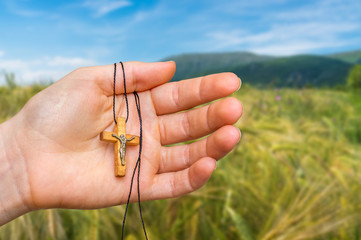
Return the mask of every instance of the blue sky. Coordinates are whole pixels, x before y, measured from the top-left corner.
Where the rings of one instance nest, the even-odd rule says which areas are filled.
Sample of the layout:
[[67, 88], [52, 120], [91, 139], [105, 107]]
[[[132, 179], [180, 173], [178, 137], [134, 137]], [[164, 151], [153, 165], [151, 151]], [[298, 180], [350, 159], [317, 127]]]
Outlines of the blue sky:
[[[77, 67], [91, 65], [108, 64], [121, 60], [156, 61], [168, 56], [184, 53], [198, 52], [250, 51], [262, 54], [279, 55], [287, 55], [307, 53], [322, 54], [361, 49], [361, 0], [306, 0], [302, 1], [280, 0], [254, 0], [250, 1], [230, 0], [182, 0], [178, 1], [152, 0], [148, 1], [144, 0], [78, 0], [74, 1], [60, 0], [37, 1], [33, 0], [0, 0], [0, 69], [16, 73], [19, 82], [26, 83], [51, 79], [56, 80]], [[4, 82], [0, 77], [0, 84]]]

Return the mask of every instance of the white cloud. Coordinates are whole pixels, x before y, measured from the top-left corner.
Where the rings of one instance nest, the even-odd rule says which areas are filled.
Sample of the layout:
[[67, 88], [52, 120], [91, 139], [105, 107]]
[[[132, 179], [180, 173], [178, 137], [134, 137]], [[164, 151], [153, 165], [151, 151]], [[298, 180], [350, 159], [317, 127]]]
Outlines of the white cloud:
[[[54, 57], [44, 57], [40, 59], [27, 61], [18, 59], [8, 59], [0, 58], [0, 64], [1, 70], [9, 72], [15, 73], [17, 82], [21, 84], [28, 84], [45, 80], [51, 80], [55, 81], [58, 80], [73, 70], [77, 68], [85, 66], [96, 65], [96, 63], [94, 60], [81, 58], [77, 57], [71, 58], [56, 56]], [[0, 73], [0, 85], [4, 83], [4, 76]]]
[[88, 1], [84, 2], [83, 6], [87, 7], [91, 9], [95, 12], [95, 16], [98, 17], [100, 17], [106, 15], [111, 12], [117, 10], [117, 9], [129, 6], [132, 4], [130, 1], [126, 0], [100, 0], [96, 1], [86, 0]]
[[220, 50], [238, 48], [245, 49], [259, 53], [277, 55], [286, 55], [311, 52], [316, 50], [350, 45], [351, 40], [340, 37], [346, 33], [351, 33], [360, 29], [359, 24], [351, 22], [332, 23], [324, 22], [306, 22], [302, 23], [277, 24], [273, 26], [268, 30], [258, 33], [251, 33], [240, 30], [236, 30], [224, 32], [219, 31], [210, 33], [208, 35], [211, 39], [212, 46], [215, 46], [213, 50]]
[[[361, 17], [359, 13], [361, 8], [361, 1], [355, 0], [321, 0], [298, 4], [291, 4], [283, 0], [275, 0], [269, 1], [255, 0], [253, 1], [230, 1], [225, 4], [215, 4], [210, 8], [198, 11], [193, 16], [188, 16], [176, 30], [193, 28], [198, 29], [198, 33], [203, 33], [203, 37], [199, 37], [192, 40], [185, 41], [181, 44], [197, 51], [233, 51], [237, 50], [256, 51], [260, 53], [276, 55], [286, 55], [302, 53], [329, 52], [335, 49], [360, 48]], [[224, 20], [217, 16], [224, 16], [227, 12], [227, 16]]]
[[326, 42], [317, 42], [309, 40], [309, 41], [305, 40], [303, 41], [295, 41], [274, 43], [262, 46], [259, 46], [252, 48], [249, 49], [250, 51], [255, 53], [262, 54], [277, 56], [284, 56], [303, 53], [308, 53], [312, 51], [324, 48], [331, 47], [343, 46], [346, 44], [335, 41], [333, 42], [324, 43]]

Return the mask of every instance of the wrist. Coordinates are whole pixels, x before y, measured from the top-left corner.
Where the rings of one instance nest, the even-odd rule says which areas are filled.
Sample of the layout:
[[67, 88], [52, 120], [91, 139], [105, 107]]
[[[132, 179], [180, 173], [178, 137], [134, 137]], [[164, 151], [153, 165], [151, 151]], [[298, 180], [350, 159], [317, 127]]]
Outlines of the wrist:
[[16, 132], [19, 128], [13, 125], [15, 120], [14, 118], [0, 124], [0, 190], [1, 188], [0, 197], [0, 226], [30, 211], [31, 196], [25, 159], [22, 153], [22, 150], [18, 143], [17, 139], [18, 133]]

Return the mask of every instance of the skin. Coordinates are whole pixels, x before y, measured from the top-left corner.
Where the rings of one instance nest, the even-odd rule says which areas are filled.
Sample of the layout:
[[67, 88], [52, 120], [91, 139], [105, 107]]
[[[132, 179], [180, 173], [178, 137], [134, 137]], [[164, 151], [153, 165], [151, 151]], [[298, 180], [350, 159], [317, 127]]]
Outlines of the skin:
[[[4, 224], [21, 215], [38, 209], [51, 208], [94, 209], [117, 205], [126, 203], [132, 172], [138, 156], [139, 146], [127, 146], [127, 176], [119, 178], [114, 177], [114, 144], [99, 141], [99, 135], [103, 130], [112, 131], [114, 127], [112, 110], [113, 102], [113, 65], [77, 69], [33, 97], [16, 116], [0, 125], [0, 187], [3, 191], [0, 195], [0, 224]], [[239, 89], [241, 81], [234, 73], [222, 73], [168, 84], [175, 72], [175, 62], [146, 63], [136, 62], [124, 62], [130, 113], [126, 128], [128, 134], [139, 135], [139, 121], [132, 92], [137, 91], [140, 97], [143, 122], [143, 146], [140, 185], [142, 201], [178, 197], [196, 190], [207, 182], [216, 167], [216, 161], [231, 151], [240, 139], [240, 131], [232, 125], [238, 121], [242, 113], [242, 104], [236, 99], [228, 96]], [[119, 64], [116, 87], [116, 116], [126, 116], [123, 81]], [[200, 138], [207, 137], [185, 145], [172, 145], [177, 143]], [[135, 183], [131, 201], [137, 200]], [[205, 106], [195, 107], [218, 99], [222, 99]]]

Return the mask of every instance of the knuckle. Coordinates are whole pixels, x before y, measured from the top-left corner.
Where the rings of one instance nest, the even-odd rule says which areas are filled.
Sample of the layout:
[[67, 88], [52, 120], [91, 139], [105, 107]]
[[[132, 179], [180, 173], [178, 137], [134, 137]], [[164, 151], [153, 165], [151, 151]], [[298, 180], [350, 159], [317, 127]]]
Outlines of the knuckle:
[[207, 83], [206, 78], [207, 77], [201, 77], [198, 83], [197, 88], [197, 93], [199, 94], [195, 95], [199, 98], [197, 99], [199, 102], [203, 102], [203, 99], [206, 99], [205, 95], [209, 93], [202, 91], [203, 88], [204, 90], [204, 85], [205, 87]]
[[192, 192], [196, 190], [197, 188], [194, 184], [192, 180], [192, 176], [191, 175], [190, 170], [188, 170], [188, 180], [186, 182], [187, 188], [186, 186], [187, 192]]
[[[138, 84], [136, 74], [136, 69], [133, 67], [130, 68], [130, 73], [131, 73], [129, 77], [130, 77], [130, 83], [132, 91], [133, 93], [133, 91], [137, 91], [138, 90], [137, 85]], [[125, 71], [124, 75], [127, 76], [126, 72]]]
[[171, 197], [175, 197], [177, 196], [175, 179], [175, 175], [172, 175], [169, 180], [169, 184], [170, 192]]
[[175, 84], [171, 91], [171, 97], [173, 104], [177, 110], [178, 109], [180, 108], [179, 103], [180, 105], [179, 101], [179, 97], [180, 93], [179, 94], [180, 89], [178, 85], [176, 84]]
[[161, 159], [159, 169], [160, 172], [164, 172], [167, 166], [168, 158], [168, 153], [167, 148], [166, 150], [163, 146], [162, 148], [161, 155]]
[[188, 112], [187, 112], [185, 113], [184, 114], [182, 120], [182, 128], [184, 136], [187, 140], [190, 139], [192, 139], [191, 128], [190, 130], [191, 126]]
[[164, 125], [163, 121], [161, 117], [159, 120], [159, 128], [160, 138], [162, 143], [166, 143], [167, 141], [167, 135], [166, 130], [167, 132], [165, 124]]
[[183, 160], [185, 168], [186, 168], [190, 167], [191, 163], [190, 158], [191, 160], [191, 151], [189, 143], [188, 145], [185, 145], [185, 151], [183, 151]]
[[90, 67], [81, 67], [76, 69], [71, 73], [73, 74], [80, 79], [89, 80], [93, 80], [95, 77], [93, 73], [92, 75], [92, 68]]

